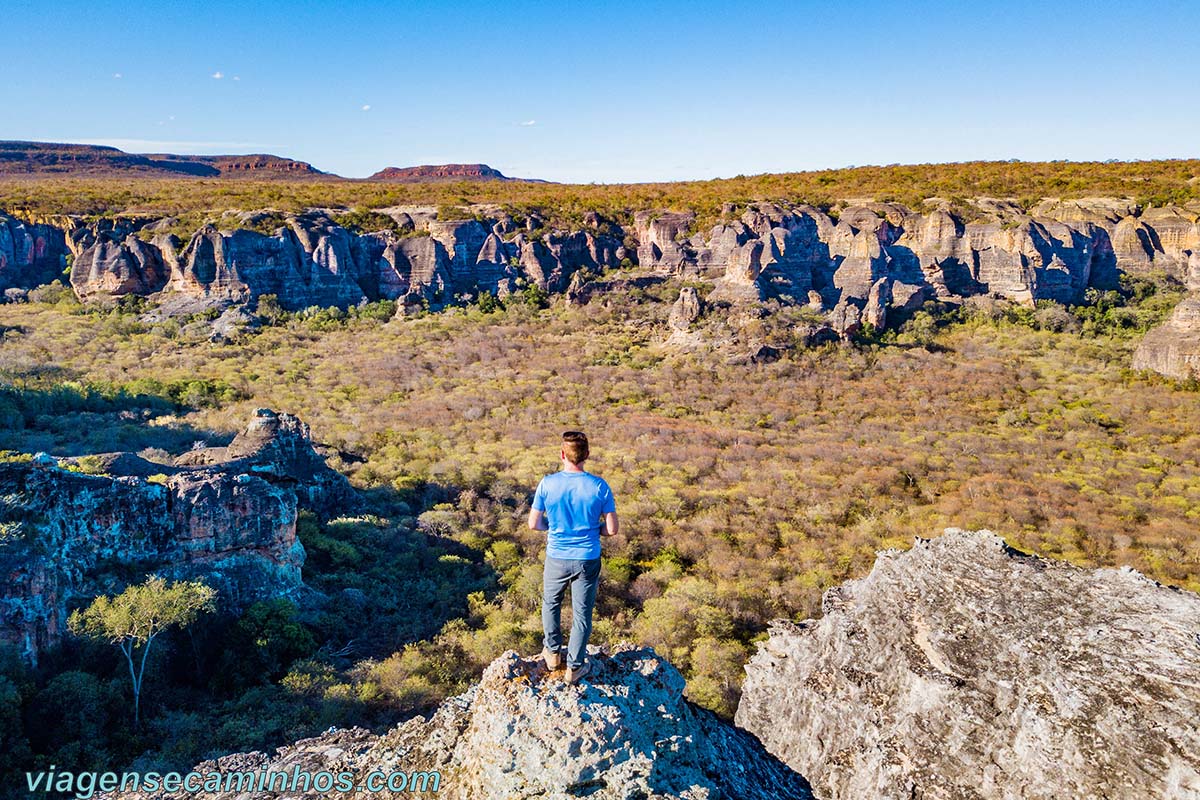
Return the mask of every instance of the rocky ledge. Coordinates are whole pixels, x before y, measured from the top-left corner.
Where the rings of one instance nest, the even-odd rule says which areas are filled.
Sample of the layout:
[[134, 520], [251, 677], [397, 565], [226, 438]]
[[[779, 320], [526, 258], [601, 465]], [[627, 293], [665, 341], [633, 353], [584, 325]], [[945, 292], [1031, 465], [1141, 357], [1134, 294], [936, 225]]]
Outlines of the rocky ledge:
[[250, 425], [226, 448], [193, 449], [170, 464], [151, 462], [133, 453], [112, 453], [76, 459], [57, 459], [46, 454], [0, 464], [0, 643], [14, 645], [29, 662], [62, 638], [68, 609], [99, 594], [114, 592], [152, 572], [173, 578], [202, 578], [219, 590], [224, 607], [234, 609], [263, 598], [301, 595], [305, 590], [301, 574], [305, 551], [296, 534], [297, 509], [304, 506], [326, 516], [352, 509], [356, 498], [345, 477], [328, 467], [313, 448], [307, 426], [294, 416], [259, 409]]
[[[784, 800], [812, 798], [807, 781], [765, 751], [754, 737], [689, 704], [682, 696], [684, 680], [677, 670], [649, 649], [623, 646], [610, 655], [593, 654], [593, 672], [578, 685], [567, 685], [561, 671], [548, 672], [541, 661], [506, 652], [486, 669], [480, 682], [462, 695], [446, 701], [430, 718], [414, 718], [379, 736], [362, 729], [334, 731], [281, 748], [273, 757], [260, 752], [232, 755], [196, 766], [200, 773], [245, 771], [349, 773], [361, 781], [373, 770], [439, 773], [438, 797], [475, 800], [536, 798], [547, 800], [587, 797], [597, 800], [687, 798], [691, 799]], [[395, 796], [395, 792], [314, 792], [289, 792], [288, 797], [382, 798]], [[225, 800], [279, 797], [279, 792], [231, 792], [174, 795]], [[124, 793], [125, 800], [143, 796]]]
[[767, 748], [813, 781], [815, 794], [824, 798], [1108, 798], [1196, 798], [1200, 790], [1200, 596], [1158, 584], [1129, 569], [1086, 570], [1020, 553], [992, 533], [949, 530], [940, 539], [919, 540], [909, 552], [883, 551], [869, 576], [827, 591], [821, 620], [776, 624], [749, 664], [736, 723], [759, 736]]

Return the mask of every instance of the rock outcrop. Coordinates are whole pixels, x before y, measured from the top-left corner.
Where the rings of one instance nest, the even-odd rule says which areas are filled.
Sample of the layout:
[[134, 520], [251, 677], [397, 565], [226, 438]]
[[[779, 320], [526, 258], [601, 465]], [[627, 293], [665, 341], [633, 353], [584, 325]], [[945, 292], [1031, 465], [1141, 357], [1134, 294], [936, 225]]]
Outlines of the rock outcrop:
[[1107, 798], [1114, 800], [1154, 797], [1184, 799], [1200, 794], [1200, 596], [1160, 585], [1127, 568], [1088, 570], [1019, 553], [992, 533], [949, 530], [939, 539], [919, 540], [909, 552], [882, 551], [870, 575], [825, 592], [822, 618], [798, 623], [778, 622], [749, 664], [735, 722], [760, 737], [769, 750], [812, 780], [816, 795], [827, 798]]
[[46, 223], [27, 223], [0, 212], [0, 292], [12, 288], [31, 289], [49, 282], [59, 277], [65, 268], [68, 251], [66, 238], [62, 229]]
[[1194, 292], [1179, 303], [1167, 321], [1147, 332], [1135, 352], [1132, 364], [1134, 369], [1151, 370], [1176, 379], [1185, 380], [1200, 377], [1200, 292]]
[[148, 295], [163, 289], [169, 277], [160, 250], [131, 233], [122, 240], [102, 233], [96, 241], [78, 254], [72, 267], [70, 281], [80, 299], [86, 300], [94, 296], [117, 297], [128, 295]]
[[322, 456], [314, 449], [309, 426], [295, 416], [266, 409], [257, 409], [251, 422], [228, 446], [194, 449], [175, 459], [175, 466], [184, 468], [198, 466], [217, 467], [226, 472], [244, 473], [264, 478], [274, 485], [286, 487], [297, 494], [300, 506], [326, 518], [356, 510], [358, 503], [357, 496], [345, 476], [329, 467]]
[[284, 308], [345, 307], [382, 299], [434, 309], [484, 291], [504, 296], [530, 283], [550, 293], [567, 292], [577, 271], [599, 272], [637, 265], [645, 273], [713, 280], [710, 301], [743, 306], [774, 298], [855, 316], [872, 325], [900, 320], [933, 298], [954, 302], [985, 294], [1027, 304], [1042, 300], [1082, 303], [1087, 289], [1116, 287], [1120, 272], [1165, 274], [1180, 280], [1200, 271], [1200, 211], [1192, 207], [1147, 208], [1116, 200], [1043, 201], [1028, 212], [1009, 201], [974, 200], [969, 217], [939, 201], [919, 212], [891, 202], [848, 205], [835, 214], [805, 205], [751, 204], [738, 216], [730, 205], [717, 225], [698, 231], [694, 212], [635, 211], [629, 229], [592, 211], [568, 228], [553, 228], [535, 211], [520, 220], [495, 205], [474, 207], [470, 219], [440, 219], [429, 208], [388, 208], [389, 229], [363, 232], [342, 227], [331, 211], [231, 213], [193, 233], [185, 242], [171, 234], [173, 220], [126, 218], [88, 222], [71, 218], [33, 223], [0, 216], [0, 288], [31, 288], [61, 274], [68, 248], [76, 259], [70, 281], [80, 299], [99, 301], [128, 294], [191, 298], [217, 304], [253, 303], [264, 294], [275, 295]]
[[683, 286], [669, 316], [669, 326], [675, 331], [686, 331], [700, 317], [703, 307], [702, 302], [695, 288]]
[[[0, 522], [15, 534], [0, 537], [0, 642], [12, 644], [30, 661], [63, 636], [67, 611], [72, 604], [119, 588], [152, 572], [174, 578], [201, 577], [220, 590], [222, 603], [233, 609], [266, 597], [298, 595], [302, 590], [303, 547], [295, 535], [298, 506], [326, 515], [354, 508], [355, 497], [345, 478], [328, 467], [312, 447], [307, 427], [294, 416], [259, 410], [253, 422], [228, 447], [193, 450], [170, 464], [152, 463], [130, 452], [61, 460], [42, 454], [28, 462], [0, 463]], [[86, 465], [93, 475], [78, 471]]]
[[[399, 771], [452, 800], [597, 799], [736, 798], [740, 800], [801, 800], [812, 797], [807, 781], [767, 753], [755, 738], [687, 702], [682, 696], [684, 680], [677, 670], [650, 650], [623, 647], [610, 656], [592, 654], [593, 671], [579, 686], [566, 684], [560, 672], [548, 673], [540, 659], [524, 659], [510, 650], [486, 668], [480, 682], [464, 694], [446, 701], [429, 719], [415, 718], [379, 736], [359, 728], [331, 732], [281, 748], [274, 757], [259, 753], [232, 755], [196, 766], [198, 772], [268, 771], [292, 774], [293, 770], [347, 774], [361, 782], [374, 770]], [[309, 791], [293, 791], [287, 796], [299, 798], [393, 797], [389, 791]], [[278, 793], [232, 791], [181, 795], [216, 800], [264, 800]], [[136, 800], [144, 795], [121, 793], [124, 800]]]

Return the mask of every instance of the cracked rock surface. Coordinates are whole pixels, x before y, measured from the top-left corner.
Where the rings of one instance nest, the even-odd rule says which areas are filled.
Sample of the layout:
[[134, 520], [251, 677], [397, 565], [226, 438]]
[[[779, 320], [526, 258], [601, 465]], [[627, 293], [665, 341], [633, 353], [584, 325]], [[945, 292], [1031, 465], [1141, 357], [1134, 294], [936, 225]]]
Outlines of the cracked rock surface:
[[821, 798], [1108, 798], [1200, 798], [1200, 596], [1158, 584], [1127, 568], [1089, 570], [1020, 553], [989, 531], [965, 532], [952, 529], [939, 539], [919, 540], [910, 551], [882, 551], [869, 575], [826, 592], [821, 620], [776, 624], [748, 666], [736, 723], [759, 736], [768, 749], [811, 780]]

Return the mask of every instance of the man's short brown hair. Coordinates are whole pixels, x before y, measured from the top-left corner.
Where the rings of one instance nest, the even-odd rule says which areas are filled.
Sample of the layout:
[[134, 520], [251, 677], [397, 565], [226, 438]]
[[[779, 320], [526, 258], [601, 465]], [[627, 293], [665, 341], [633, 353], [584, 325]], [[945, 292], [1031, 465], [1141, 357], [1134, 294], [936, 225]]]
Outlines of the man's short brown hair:
[[568, 431], [563, 433], [563, 449], [566, 455], [567, 460], [576, 465], [582, 464], [589, 457], [589, 446], [587, 436], [583, 432], [575, 431]]

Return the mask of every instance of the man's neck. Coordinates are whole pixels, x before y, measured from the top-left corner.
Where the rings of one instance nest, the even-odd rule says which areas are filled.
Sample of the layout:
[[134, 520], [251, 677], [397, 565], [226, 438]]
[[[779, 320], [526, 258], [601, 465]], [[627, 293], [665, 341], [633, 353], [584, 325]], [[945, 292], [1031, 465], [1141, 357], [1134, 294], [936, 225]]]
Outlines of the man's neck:
[[562, 462], [562, 471], [569, 472], [584, 472], [582, 465], [575, 465], [568, 461], [564, 460]]

